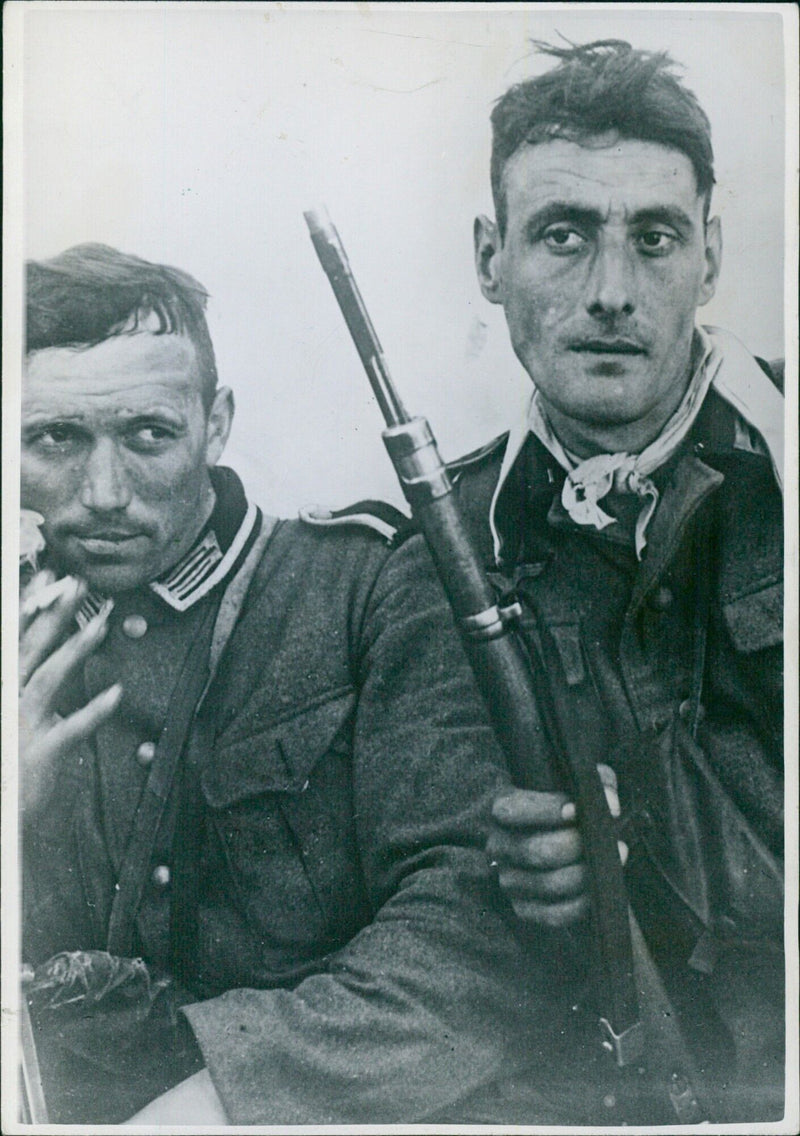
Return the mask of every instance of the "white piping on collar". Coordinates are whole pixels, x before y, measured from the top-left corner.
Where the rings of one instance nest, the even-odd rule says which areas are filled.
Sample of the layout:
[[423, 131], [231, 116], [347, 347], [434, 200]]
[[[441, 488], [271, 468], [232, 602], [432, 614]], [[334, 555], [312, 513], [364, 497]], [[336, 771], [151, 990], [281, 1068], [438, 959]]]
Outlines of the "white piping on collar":
[[[712, 362], [711, 355], [718, 352], [722, 357], [711, 385], [750, 426], [754, 427], [765, 441], [779, 487], [783, 490], [784, 450], [784, 398], [747, 349], [732, 333], [716, 327], [705, 326], [697, 328], [706, 357], [705, 366]], [[498, 480], [490, 503], [489, 524], [492, 537], [495, 561], [499, 561], [503, 543], [496, 524], [496, 507], [502, 489], [530, 433], [528, 415], [533, 395], [526, 397], [524, 414], [511, 426]]]
[[[197, 545], [173, 568], [168, 579], [163, 582], [153, 582], [149, 585], [151, 590], [177, 611], [185, 611], [210, 592], [228, 573], [240, 554], [254, 527], [259, 510], [255, 504], [249, 503], [244, 519], [226, 553], [222, 555], [211, 574], [205, 577], [199, 584], [184, 595], [175, 581], [187, 561], [197, 549]], [[219, 546], [214, 535], [214, 545], [218, 554]], [[207, 554], [213, 555], [213, 549], [210, 545]]]
[[[173, 568], [165, 581], [150, 583], [149, 588], [175, 610], [181, 612], [186, 611], [211, 591], [231, 570], [252, 533], [259, 514], [258, 506], [249, 502], [246, 514], [227, 552], [222, 554], [215, 533], [211, 530], [198, 540]], [[85, 598], [75, 617], [81, 628], [98, 612], [105, 598], [98, 593], [90, 592]], [[191, 561], [195, 561], [188, 579], [195, 578], [213, 565], [213, 570], [187, 591], [187, 582], [183, 578]]]

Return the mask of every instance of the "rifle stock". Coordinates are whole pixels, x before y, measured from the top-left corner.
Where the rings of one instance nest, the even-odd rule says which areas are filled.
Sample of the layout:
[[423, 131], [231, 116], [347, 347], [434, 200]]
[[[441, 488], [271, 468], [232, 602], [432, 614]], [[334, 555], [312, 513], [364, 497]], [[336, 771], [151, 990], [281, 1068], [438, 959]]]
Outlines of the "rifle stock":
[[453, 485], [426, 419], [408, 415], [395, 390], [381, 346], [367, 313], [337, 231], [323, 209], [304, 213], [318, 257], [326, 272], [386, 422], [383, 439], [412, 513], [426, 540], [458, 626], [466, 652], [515, 783], [523, 787], [545, 791], [556, 788], [556, 777], [532, 744], [540, 728], [535, 708], [537, 703], [529, 664], [511, 623], [519, 610], [499, 608], [493, 591], [484, 574], [471, 537], [458, 510]]

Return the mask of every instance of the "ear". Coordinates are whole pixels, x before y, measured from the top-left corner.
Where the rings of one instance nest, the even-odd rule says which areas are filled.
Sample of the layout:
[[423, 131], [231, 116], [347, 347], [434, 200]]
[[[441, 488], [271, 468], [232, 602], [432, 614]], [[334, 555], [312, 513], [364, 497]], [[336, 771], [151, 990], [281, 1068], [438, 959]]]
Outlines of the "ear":
[[703, 305], [710, 301], [715, 292], [721, 266], [722, 250], [722, 240], [721, 225], [719, 217], [713, 217], [707, 223], [705, 229], [705, 273], [701, 284], [698, 304]]
[[476, 271], [483, 296], [491, 303], [502, 303], [502, 277], [500, 256], [502, 243], [496, 223], [484, 215], [480, 215], [474, 221], [474, 250]]
[[207, 418], [206, 429], [206, 466], [211, 467], [217, 463], [226, 445], [231, 429], [234, 412], [234, 401], [232, 391], [224, 386], [216, 391], [215, 398]]

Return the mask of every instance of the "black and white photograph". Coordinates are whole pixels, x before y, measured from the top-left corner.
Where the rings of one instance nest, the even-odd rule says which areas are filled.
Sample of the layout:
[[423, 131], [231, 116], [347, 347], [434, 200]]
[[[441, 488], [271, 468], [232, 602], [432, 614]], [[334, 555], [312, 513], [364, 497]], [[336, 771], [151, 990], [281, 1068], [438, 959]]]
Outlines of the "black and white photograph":
[[4, 15], [2, 1132], [541, 1132], [798, 1132], [798, 312], [798, 6], [791, 4], [310, 3], [8, 0]]

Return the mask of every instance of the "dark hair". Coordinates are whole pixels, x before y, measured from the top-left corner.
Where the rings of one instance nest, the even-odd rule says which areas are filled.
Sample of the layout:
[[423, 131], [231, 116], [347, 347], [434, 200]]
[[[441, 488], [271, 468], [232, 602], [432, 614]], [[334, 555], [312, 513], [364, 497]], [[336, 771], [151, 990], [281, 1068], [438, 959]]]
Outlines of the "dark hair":
[[195, 347], [201, 383], [201, 395], [206, 412], [210, 409], [218, 381], [214, 351], [204, 314], [208, 295], [204, 288], [188, 274], [172, 267], [154, 264], [99, 243], [89, 243], [76, 246], [48, 260], [26, 262], [26, 353], [50, 347], [90, 347], [119, 334], [133, 330], [150, 315], [156, 315], [159, 325], [156, 334], [186, 334]]
[[560, 60], [560, 64], [541, 76], [513, 85], [497, 102], [491, 115], [492, 129], [491, 184], [500, 236], [504, 238], [507, 219], [503, 174], [507, 162], [523, 143], [535, 144], [557, 137], [577, 142], [608, 132], [616, 132], [620, 137], [656, 143], [683, 152], [693, 164], [698, 193], [704, 196], [706, 218], [714, 179], [710, 123], [695, 96], [670, 73], [675, 64], [666, 53], [637, 50], [625, 41], [605, 40], [562, 48], [535, 41], [535, 48]]

